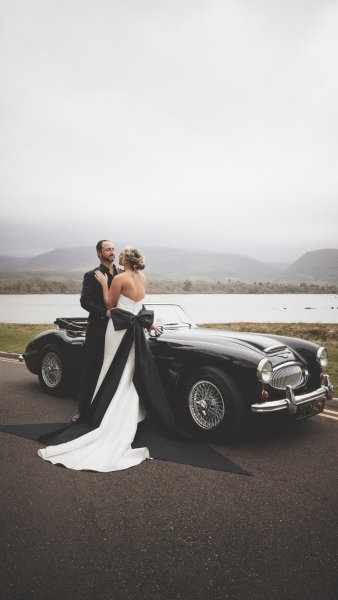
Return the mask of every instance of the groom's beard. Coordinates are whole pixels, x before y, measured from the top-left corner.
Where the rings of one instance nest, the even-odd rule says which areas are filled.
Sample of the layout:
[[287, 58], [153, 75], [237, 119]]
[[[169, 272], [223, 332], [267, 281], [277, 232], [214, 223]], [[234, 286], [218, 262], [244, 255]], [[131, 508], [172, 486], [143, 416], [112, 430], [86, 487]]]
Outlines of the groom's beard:
[[104, 264], [105, 263], [113, 263], [115, 259], [115, 255], [111, 255], [108, 257], [102, 257], [100, 258], [100, 262]]

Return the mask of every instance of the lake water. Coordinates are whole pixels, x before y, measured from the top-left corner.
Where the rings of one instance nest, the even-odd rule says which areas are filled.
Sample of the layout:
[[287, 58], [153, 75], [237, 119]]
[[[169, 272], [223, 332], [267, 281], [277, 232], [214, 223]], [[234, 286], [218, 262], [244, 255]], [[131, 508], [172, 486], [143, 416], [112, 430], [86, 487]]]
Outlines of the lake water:
[[[196, 323], [217, 322], [285, 322], [323, 323], [338, 323], [338, 295], [312, 294], [204, 294], [189, 295], [182, 294], [149, 294], [146, 298], [147, 303], [170, 303], [179, 304]], [[56, 317], [78, 317], [87, 316], [87, 312], [82, 309], [79, 303], [79, 295], [6, 295], [0, 295], [0, 322], [7, 323], [52, 323]]]

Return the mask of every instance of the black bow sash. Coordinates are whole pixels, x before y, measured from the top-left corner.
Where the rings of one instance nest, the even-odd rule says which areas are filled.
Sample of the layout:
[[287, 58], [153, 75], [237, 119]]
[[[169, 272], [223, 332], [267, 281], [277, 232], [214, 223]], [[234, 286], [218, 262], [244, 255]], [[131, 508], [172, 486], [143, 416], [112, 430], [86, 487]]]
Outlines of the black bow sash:
[[126, 330], [113, 360], [101, 385], [91, 403], [89, 411], [89, 418], [94, 428], [99, 426], [112, 398], [117, 390], [121, 377], [133, 343], [135, 341], [135, 367], [133, 382], [140, 399], [143, 403], [149, 417], [167, 430], [175, 430], [175, 420], [162, 386], [149, 345], [145, 337], [144, 328], [149, 329], [153, 322], [154, 315], [153, 311], [143, 309], [136, 315], [122, 309], [118, 308], [112, 310], [112, 319], [115, 330]]
[[137, 315], [135, 315], [129, 312], [119, 308], [117, 308], [112, 310], [112, 319], [114, 326], [115, 330], [129, 329], [132, 327], [140, 327], [145, 328], [149, 330], [150, 326], [153, 324], [154, 316], [154, 312], [146, 309], [141, 309]]

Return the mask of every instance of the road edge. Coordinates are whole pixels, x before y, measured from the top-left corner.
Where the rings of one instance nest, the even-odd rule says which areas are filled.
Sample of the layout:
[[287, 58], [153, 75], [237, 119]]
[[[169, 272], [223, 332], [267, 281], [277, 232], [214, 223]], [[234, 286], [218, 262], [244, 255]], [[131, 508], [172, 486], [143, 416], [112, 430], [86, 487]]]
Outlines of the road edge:
[[20, 355], [16, 353], [12, 353], [8, 352], [0, 351], [0, 358], [9, 358], [16, 359], [18, 360]]

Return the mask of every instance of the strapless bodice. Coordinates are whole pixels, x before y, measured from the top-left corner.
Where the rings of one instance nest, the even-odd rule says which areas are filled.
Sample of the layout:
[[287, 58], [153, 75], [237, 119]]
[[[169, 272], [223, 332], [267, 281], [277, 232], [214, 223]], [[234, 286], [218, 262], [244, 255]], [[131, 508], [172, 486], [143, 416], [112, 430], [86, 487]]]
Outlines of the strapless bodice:
[[139, 313], [139, 312], [142, 308], [144, 302], [144, 298], [136, 302], [129, 298], [121, 294], [117, 303], [116, 309], [117, 308], [119, 308], [127, 311], [130, 312], [135, 315]]

